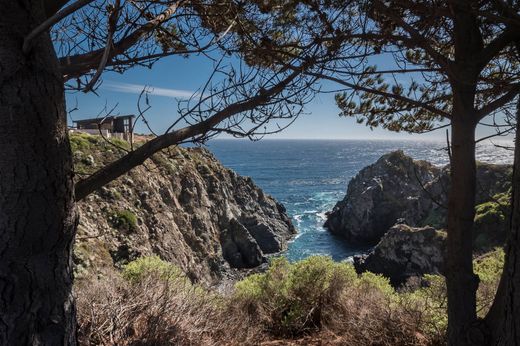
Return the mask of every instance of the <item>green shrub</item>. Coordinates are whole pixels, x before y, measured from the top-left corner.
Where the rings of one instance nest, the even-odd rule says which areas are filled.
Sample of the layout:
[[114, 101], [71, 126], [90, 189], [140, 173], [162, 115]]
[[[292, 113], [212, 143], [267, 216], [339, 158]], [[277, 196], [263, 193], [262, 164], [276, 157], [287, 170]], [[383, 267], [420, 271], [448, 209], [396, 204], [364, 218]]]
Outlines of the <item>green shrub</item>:
[[421, 321], [420, 328], [433, 339], [439, 340], [444, 338], [447, 330], [447, 292], [445, 278], [439, 275], [425, 275], [422, 280], [424, 285], [417, 289], [402, 292], [399, 294], [400, 304], [408, 310], [418, 312], [422, 315], [417, 319]]
[[[381, 338], [391, 338], [394, 328], [410, 328], [408, 332], [419, 331], [433, 344], [443, 343], [447, 327], [447, 295], [445, 277], [438, 275], [426, 275], [420, 280], [422, 284], [395, 292], [387, 278], [368, 272], [358, 275], [351, 264], [334, 262], [329, 257], [312, 257], [292, 264], [283, 258], [273, 259], [267, 272], [250, 276], [235, 284], [233, 302], [251, 316], [271, 334], [292, 337], [323, 329], [342, 330], [361, 323], [357, 315], [364, 314], [361, 320], [377, 330], [371, 329], [371, 333], [381, 333]], [[474, 261], [475, 272], [480, 276], [480, 283], [477, 294], [477, 304], [480, 316], [484, 315], [491, 305], [500, 276], [504, 256], [502, 250], [497, 250]]]
[[[119, 148], [124, 148], [122, 149], [128, 150], [131, 148], [129, 142], [125, 140], [118, 138], [114, 137], [109, 139], [110, 142]], [[104, 143], [108, 146], [110, 146], [110, 144], [108, 143]]]
[[384, 297], [392, 299], [395, 295], [395, 291], [391, 285], [389, 279], [381, 275], [370, 272], [363, 272], [356, 281], [356, 286], [365, 292], [375, 291], [383, 295]]
[[480, 252], [485, 252], [497, 246], [503, 245], [505, 241], [507, 233], [509, 216], [511, 207], [510, 202], [510, 192], [495, 195], [491, 201], [478, 205], [475, 209], [475, 232], [474, 245], [476, 250]]
[[325, 310], [340, 298], [346, 288], [354, 284], [357, 278], [354, 268], [350, 264], [334, 262], [331, 258], [327, 257], [314, 256], [298, 262], [291, 264], [284, 258], [274, 259], [265, 273], [252, 275], [237, 283], [236, 287], [235, 298], [243, 304], [251, 312], [265, 317], [264, 321], [267, 329], [276, 334], [285, 335], [297, 335], [311, 329], [320, 328]]
[[480, 282], [497, 282], [500, 278], [504, 264], [505, 256], [504, 249], [499, 248], [485, 255], [478, 258], [474, 261], [474, 270], [477, 275], [479, 275]]
[[114, 228], [127, 230], [132, 231], [137, 229], [137, 216], [132, 212], [128, 210], [116, 210], [111, 216], [111, 222]]
[[146, 277], [152, 275], [157, 275], [159, 278], [167, 280], [185, 278], [185, 276], [179, 268], [173, 264], [162, 260], [157, 256], [149, 256], [147, 257], [142, 257], [130, 262], [123, 267], [122, 276], [127, 280], [134, 283], [141, 281]]
[[72, 152], [80, 151], [85, 152], [89, 152], [91, 148], [91, 144], [97, 143], [95, 137], [85, 133], [74, 133], [69, 136], [69, 139]]
[[498, 286], [504, 265], [505, 255], [503, 249], [499, 248], [480, 257], [474, 261], [474, 271], [479, 277], [479, 287], [477, 293], [477, 312], [480, 317], [484, 317], [491, 306]]
[[[445, 278], [439, 275], [425, 275], [423, 280], [426, 285], [417, 289], [403, 292], [399, 295], [401, 304], [417, 311], [422, 311], [423, 316], [421, 329], [425, 330], [428, 334], [441, 336], [446, 334], [447, 326], [447, 292]], [[480, 283], [477, 292], [477, 312], [480, 317], [484, 317], [491, 306], [498, 286], [504, 263], [504, 251], [501, 249], [497, 249], [489, 253], [474, 260], [473, 264], [475, 273], [479, 276]]]

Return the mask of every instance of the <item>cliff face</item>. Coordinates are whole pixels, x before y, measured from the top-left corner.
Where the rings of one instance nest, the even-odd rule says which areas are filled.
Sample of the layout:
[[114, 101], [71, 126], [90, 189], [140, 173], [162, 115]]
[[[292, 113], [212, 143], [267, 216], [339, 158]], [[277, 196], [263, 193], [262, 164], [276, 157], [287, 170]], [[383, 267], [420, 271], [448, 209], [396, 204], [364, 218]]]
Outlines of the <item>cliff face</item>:
[[425, 274], [444, 274], [445, 232], [439, 231], [431, 227], [417, 228], [410, 227], [402, 224], [396, 224], [385, 233], [381, 240], [368, 254], [354, 257], [354, 263], [356, 270], [360, 273], [366, 271], [381, 274], [389, 278], [392, 285], [398, 286], [405, 282], [409, 277], [417, 276], [421, 276]]
[[[396, 151], [383, 156], [375, 163], [363, 169], [349, 183], [347, 193], [344, 199], [337, 203], [329, 215], [325, 225], [331, 232], [346, 238], [349, 242], [373, 245], [380, 241], [384, 234], [397, 222], [404, 223], [411, 226], [432, 226], [438, 228], [445, 227], [447, 199], [447, 193], [449, 189], [449, 167], [438, 168], [425, 161], [415, 161], [400, 151]], [[477, 175], [478, 187], [476, 193], [476, 203], [480, 204], [492, 200], [494, 195], [507, 191], [510, 186], [511, 166], [503, 165], [495, 165], [479, 163], [477, 167]]]
[[[220, 164], [207, 150], [198, 148], [188, 149], [176, 148], [155, 155], [143, 165], [92, 194], [79, 204], [80, 221], [75, 249], [75, 263], [79, 276], [87, 270], [101, 272], [107, 268], [121, 265], [140, 256], [157, 255], [163, 259], [177, 264], [192, 280], [212, 284], [234, 274], [240, 269], [254, 268], [265, 262], [266, 256], [284, 250], [295, 230], [283, 207], [254, 184], [250, 178], [240, 176]], [[88, 173], [119, 156], [121, 152], [98, 137], [79, 135], [71, 138], [76, 161], [75, 169], [81, 173]]]
[[442, 170], [424, 161], [415, 161], [399, 150], [383, 156], [375, 163], [362, 169], [349, 183], [345, 198], [336, 205], [328, 216], [325, 226], [333, 233], [340, 235], [355, 243], [376, 244], [380, 239], [397, 220], [401, 218], [412, 224], [419, 223], [433, 206], [434, 202], [430, 199], [423, 198], [423, 186], [429, 186], [439, 175]]

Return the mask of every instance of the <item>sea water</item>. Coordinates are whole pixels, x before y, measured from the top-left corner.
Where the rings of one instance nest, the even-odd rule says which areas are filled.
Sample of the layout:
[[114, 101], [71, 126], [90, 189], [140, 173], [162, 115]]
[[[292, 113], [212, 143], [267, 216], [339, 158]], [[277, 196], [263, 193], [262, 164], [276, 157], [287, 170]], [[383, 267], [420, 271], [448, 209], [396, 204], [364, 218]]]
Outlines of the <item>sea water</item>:
[[[208, 148], [224, 165], [242, 175], [251, 177], [257, 185], [284, 205], [298, 231], [285, 254], [291, 261], [303, 259], [311, 255], [327, 255], [338, 261], [346, 259], [365, 250], [350, 245], [342, 239], [330, 234], [323, 226], [326, 219], [326, 212], [331, 210], [337, 201], [341, 200], [345, 195], [348, 183], [362, 168], [373, 163], [381, 156], [391, 151], [400, 149], [415, 159], [423, 159], [440, 166], [448, 163], [446, 143], [441, 141], [381, 140], [265, 140], [254, 142], [244, 140], [223, 139], [209, 141]], [[481, 161], [493, 163], [512, 163], [513, 153], [504, 146], [511, 146], [513, 142], [501, 142], [500, 146], [489, 142], [477, 146], [477, 158]]]

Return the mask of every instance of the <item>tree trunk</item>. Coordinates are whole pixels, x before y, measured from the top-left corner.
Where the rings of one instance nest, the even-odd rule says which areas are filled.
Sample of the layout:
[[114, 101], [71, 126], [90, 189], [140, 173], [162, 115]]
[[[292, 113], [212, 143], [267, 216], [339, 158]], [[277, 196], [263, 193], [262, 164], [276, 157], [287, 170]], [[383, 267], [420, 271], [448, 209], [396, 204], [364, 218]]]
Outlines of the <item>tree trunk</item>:
[[42, 0], [0, 0], [2, 15], [0, 19], [0, 146], [2, 150], [0, 157], [0, 345], [70, 345], [76, 343], [74, 302], [71, 294], [72, 280], [71, 252], [77, 221], [74, 209], [71, 154], [68, 140], [62, 76], [59, 72], [57, 59], [48, 32], [36, 38], [33, 49], [26, 56], [22, 52], [23, 37], [45, 18]]
[[507, 244], [505, 250], [505, 264], [498, 290], [492, 307], [486, 317], [486, 321], [492, 333], [492, 345], [510, 346], [511, 345], [520, 345], [520, 257], [519, 253], [520, 239], [520, 141], [519, 137], [520, 133], [520, 99], [517, 106], [516, 125], [516, 132], [514, 162], [513, 175], [512, 206], [510, 227], [510, 231]]
[[[476, 292], [478, 285], [478, 277], [473, 273], [472, 260], [472, 232], [474, 217], [476, 178], [475, 145], [475, 130], [476, 124], [469, 117], [465, 119], [460, 114], [463, 110], [458, 115], [457, 119], [452, 120], [451, 177], [451, 183], [448, 206], [448, 225], [446, 271], [446, 276], [448, 295], [448, 339], [449, 345], [458, 346], [479, 344], [481, 338], [479, 334], [473, 327], [476, 320]], [[453, 112], [458, 112], [456, 105]]]

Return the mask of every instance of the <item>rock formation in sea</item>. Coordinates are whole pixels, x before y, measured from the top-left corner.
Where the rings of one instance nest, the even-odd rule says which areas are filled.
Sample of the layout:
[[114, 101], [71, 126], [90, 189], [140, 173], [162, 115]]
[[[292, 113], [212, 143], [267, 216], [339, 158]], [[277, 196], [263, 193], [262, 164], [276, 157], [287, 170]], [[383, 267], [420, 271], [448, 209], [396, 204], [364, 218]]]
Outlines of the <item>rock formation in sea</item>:
[[[397, 286], [405, 282], [409, 277], [443, 273], [443, 257], [445, 246], [445, 236], [447, 196], [449, 188], [449, 166], [439, 168], [425, 161], [416, 161], [406, 155], [400, 150], [383, 156], [375, 163], [363, 169], [350, 181], [345, 198], [337, 204], [329, 215], [325, 225], [330, 231], [345, 238], [350, 243], [376, 246], [367, 254], [354, 257], [354, 264], [358, 272], [369, 271], [387, 276], [393, 285]], [[507, 232], [509, 193], [512, 170], [511, 166], [478, 163], [477, 168], [476, 215], [473, 241], [476, 254], [482, 253], [504, 244]]]
[[416, 276], [421, 276], [425, 274], [443, 274], [445, 243], [446, 233], [435, 229], [431, 227], [415, 228], [402, 224], [396, 224], [388, 230], [377, 245], [368, 254], [354, 257], [354, 266], [359, 273], [369, 271], [383, 275], [389, 278], [392, 285], [398, 286], [404, 283], [408, 278]]
[[[328, 215], [325, 227], [331, 232], [345, 238], [351, 243], [356, 243], [366, 245], [375, 245], [392, 226], [398, 222], [416, 227], [427, 226], [444, 229], [446, 220], [447, 194], [449, 187], [449, 166], [439, 168], [425, 161], [417, 161], [407, 156], [401, 151], [396, 151], [383, 156], [375, 163], [364, 168], [349, 182], [346, 197], [336, 205]], [[495, 195], [506, 192], [510, 187], [511, 166], [481, 163], [477, 164], [477, 186], [476, 205], [492, 201]]]
[[[289, 239], [294, 235], [295, 230], [283, 206], [256, 186], [250, 178], [241, 176], [221, 165], [207, 150], [200, 148], [174, 148], [155, 155], [143, 165], [135, 168], [125, 175], [97, 191], [78, 204], [80, 219], [74, 257], [77, 273], [100, 272], [109, 267], [120, 266], [140, 256], [156, 255], [179, 266], [192, 280], [212, 284], [235, 274], [239, 270], [257, 267], [265, 262], [268, 255], [285, 250]], [[71, 139], [76, 164], [75, 169], [80, 174], [87, 174], [109, 162], [121, 154], [119, 149], [95, 136], [77, 135]]]

